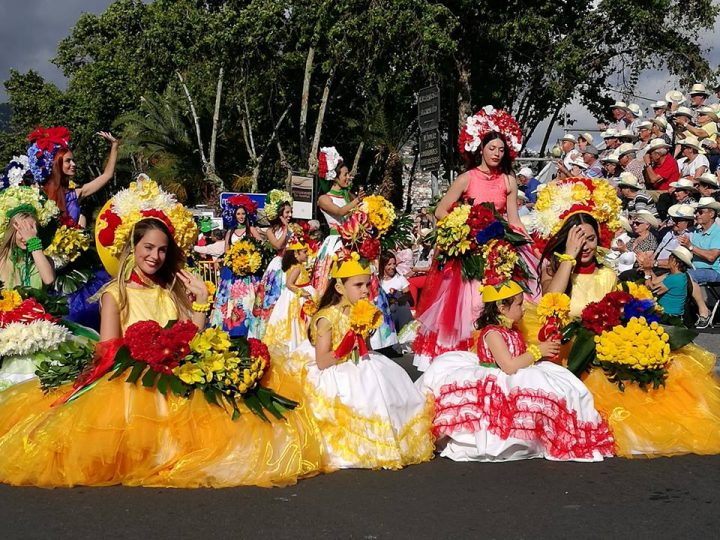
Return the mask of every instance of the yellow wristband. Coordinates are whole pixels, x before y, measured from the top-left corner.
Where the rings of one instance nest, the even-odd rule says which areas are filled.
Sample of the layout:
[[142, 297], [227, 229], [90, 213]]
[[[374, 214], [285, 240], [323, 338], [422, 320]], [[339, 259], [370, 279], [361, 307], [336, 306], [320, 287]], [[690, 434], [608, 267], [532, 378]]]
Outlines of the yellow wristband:
[[210, 309], [211, 308], [210, 303], [206, 303], [202, 304], [201, 303], [193, 302], [191, 306], [192, 311], [203, 313], [207, 313]]
[[557, 252], [553, 253], [557, 259], [562, 263], [563, 262], [570, 262], [574, 268], [577, 262], [576, 258], [573, 257], [567, 254], [561, 254]]
[[542, 354], [538, 346], [534, 344], [527, 346], [527, 352], [529, 352], [533, 357], [533, 364], [538, 361], [542, 358]]

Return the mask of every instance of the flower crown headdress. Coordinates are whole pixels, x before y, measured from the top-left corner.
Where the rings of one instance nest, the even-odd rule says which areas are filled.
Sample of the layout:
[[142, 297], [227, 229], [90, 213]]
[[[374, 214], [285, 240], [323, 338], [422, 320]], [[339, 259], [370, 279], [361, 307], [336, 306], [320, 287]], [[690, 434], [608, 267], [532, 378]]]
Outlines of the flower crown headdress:
[[279, 209], [284, 203], [293, 204], [293, 200], [291, 196], [288, 192], [283, 190], [273, 189], [266, 195], [264, 211], [267, 219], [271, 221], [277, 218], [279, 214]]
[[506, 110], [497, 110], [489, 104], [473, 115], [468, 117], [465, 124], [461, 129], [458, 139], [459, 152], [464, 156], [476, 152], [480, 146], [483, 138], [490, 132], [496, 132], [502, 135], [506, 143], [508, 152], [513, 160], [518, 156], [522, 146], [522, 132], [516, 120]]
[[244, 208], [247, 214], [248, 225], [254, 223], [254, 220], [258, 207], [257, 203], [256, 203], [246, 195], [241, 194], [228, 198], [223, 202], [222, 215], [225, 228], [235, 228], [237, 225], [235, 214], [238, 208]]
[[325, 147], [321, 148], [318, 160], [318, 174], [321, 179], [331, 182], [337, 177], [336, 169], [339, 163], [343, 161], [343, 159], [335, 148], [336, 147]]
[[599, 243], [601, 247], [609, 247], [613, 237], [613, 233], [622, 226], [619, 220], [621, 209], [621, 202], [617, 195], [615, 188], [606, 180], [577, 177], [573, 177], [551, 182], [538, 192], [538, 198], [535, 206], [536, 210], [532, 226], [533, 233], [538, 240], [545, 241], [557, 233], [568, 218], [579, 213], [588, 213], [597, 221], [600, 228], [600, 234]]
[[47, 180], [50, 175], [52, 170], [53, 160], [57, 152], [61, 149], [68, 148], [71, 136], [69, 130], [63, 126], [58, 126], [49, 128], [37, 127], [28, 137], [28, 141], [31, 143], [27, 151], [30, 169], [36, 182], [42, 184]]
[[342, 279], [362, 275], [371, 275], [371, 270], [369, 265], [363, 265], [361, 261], [361, 257], [359, 253], [356, 252], [342, 253], [333, 256], [333, 264], [331, 270], [331, 277], [337, 279]]
[[0, 234], [6, 230], [12, 218], [18, 214], [25, 212], [35, 216], [40, 226], [47, 226], [53, 218], [57, 217], [59, 213], [59, 209], [54, 201], [48, 199], [36, 184], [32, 186], [13, 186], [0, 191]]
[[96, 223], [96, 243], [99, 255], [107, 271], [116, 276], [118, 269], [118, 258], [130, 241], [135, 225], [143, 219], [152, 218], [164, 222], [179, 248], [186, 254], [190, 251], [198, 235], [197, 227], [190, 212], [171, 194], [165, 191], [155, 182], [142, 173], [128, 188], [119, 192], [110, 199], [101, 210]]
[[30, 171], [29, 159], [27, 155], [23, 155], [19, 156], [13, 156], [13, 157], [3, 171], [2, 175], [0, 177], [0, 189], [4, 189], [18, 186], [22, 184], [26, 173]]
[[289, 242], [287, 246], [287, 250], [298, 251], [307, 250], [308, 246], [302, 242], [298, 237], [293, 236]]

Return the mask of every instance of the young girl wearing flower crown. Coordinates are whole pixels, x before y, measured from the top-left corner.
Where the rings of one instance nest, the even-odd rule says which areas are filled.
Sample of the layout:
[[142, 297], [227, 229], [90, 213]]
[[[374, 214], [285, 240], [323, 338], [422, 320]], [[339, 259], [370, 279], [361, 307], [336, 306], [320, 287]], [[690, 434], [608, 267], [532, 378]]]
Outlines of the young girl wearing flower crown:
[[307, 338], [307, 323], [312, 315], [308, 310], [312, 307], [314, 290], [310, 284], [309, 274], [305, 267], [308, 257], [308, 247], [296, 238], [292, 240], [282, 258], [282, 269], [285, 274], [285, 285], [271, 313], [263, 340], [272, 356], [285, 357], [294, 350]]
[[606, 423], [595, 409], [592, 396], [585, 386], [570, 371], [551, 362], [540, 362], [557, 354], [560, 347], [559, 341], [547, 341], [528, 346], [516, 326], [523, 317], [523, 289], [514, 281], [497, 288], [487, 285], [483, 290], [484, 312], [477, 322], [477, 354], [461, 351], [445, 353], [435, 361], [416, 383], [418, 388], [433, 395], [435, 400], [435, 413], [433, 429], [443, 456], [458, 461], [502, 461], [541, 457], [553, 460], [598, 461], [613, 454], [613, 440]]
[[[154, 321], [163, 326], [174, 320], [191, 320], [200, 329], [209, 310], [207, 289], [204, 281], [182, 269], [185, 251], [191, 247], [196, 235], [190, 213], [177, 207], [167, 213], [160, 211], [131, 225], [129, 237], [123, 242], [120, 228], [130, 224], [137, 212], [112, 217], [119, 226], [112, 237], [112, 254], [121, 249], [118, 277], [101, 292], [102, 313], [101, 342], [96, 360], [74, 385], [46, 396], [35, 381], [17, 385], [0, 394], [0, 482], [19, 485], [58, 486], [117, 484], [192, 488], [246, 485], [270, 486], [293, 483], [300, 477], [320, 471], [321, 448], [315, 425], [301, 406], [284, 414], [286, 421], [264, 421], [244, 407], [235, 421], [221, 406], [210, 404], [201, 391], [181, 396], [169, 392], [165, 396], [157, 389], [126, 382], [126, 376], [111, 378], [110, 373], [121, 338], [129, 327], [138, 321]], [[268, 385], [292, 399], [300, 394], [298, 385], [277, 370], [270, 370]], [[163, 347], [162, 343], [146, 343], [148, 349]], [[100, 226], [101, 231], [110, 226], [110, 220]]]
[[397, 468], [431, 459], [433, 448], [430, 432], [431, 411], [429, 403], [415, 387], [407, 374], [401, 367], [384, 356], [367, 350], [368, 330], [378, 326], [381, 313], [368, 301], [370, 268], [361, 263], [358, 255], [354, 254], [345, 261], [335, 263], [329, 284], [310, 323], [309, 338], [291, 355], [290, 362], [302, 375], [306, 403], [319, 426], [326, 451], [326, 465], [333, 468]]

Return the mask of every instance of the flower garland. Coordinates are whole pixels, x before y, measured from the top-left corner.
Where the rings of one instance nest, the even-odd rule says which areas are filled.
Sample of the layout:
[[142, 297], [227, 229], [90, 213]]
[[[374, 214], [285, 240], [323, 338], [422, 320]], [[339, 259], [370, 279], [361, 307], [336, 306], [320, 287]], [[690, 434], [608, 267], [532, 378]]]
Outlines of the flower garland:
[[262, 255], [259, 247], [253, 240], [241, 240], [231, 245], [224, 257], [224, 263], [226, 267], [230, 268], [236, 276], [243, 276], [256, 273], [260, 268], [262, 264]]
[[283, 413], [294, 408], [298, 403], [281, 396], [262, 385], [261, 381], [270, 368], [270, 357], [267, 347], [257, 339], [230, 338], [229, 334], [218, 328], [209, 328], [201, 332], [189, 321], [174, 323], [171, 327], [162, 329], [156, 322], [144, 321], [133, 324], [127, 329], [122, 345], [116, 353], [113, 379], [132, 369], [125, 382], [133, 384], [142, 378], [142, 384], [147, 387], [155, 387], [165, 396], [169, 390], [179, 396], [189, 397], [195, 389], [201, 391], [209, 402], [222, 407], [229, 406], [234, 420], [240, 416], [239, 400], [243, 402], [254, 414], [268, 422], [265, 410], [278, 419], [283, 419]]
[[550, 182], [546, 187], [539, 191], [531, 228], [538, 243], [545, 244], [549, 238], [558, 232], [567, 218], [574, 214], [583, 212], [592, 215], [598, 223], [600, 228], [599, 246], [609, 247], [614, 234], [621, 226], [619, 219], [621, 208], [621, 202], [614, 187], [606, 180], [574, 177]]
[[99, 243], [108, 250], [113, 257], [119, 257], [128, 242], [136, 223], [143, 219], [152, 217], [164, 222], [180, 248], [185, 253], [189, 253], [197, 238], [197, 227], [190, 212], [169, 193], [161, 189], [158, 184], [145, 175], [139, 175], [137, 182], [132, 182], [128, 188], [119, 192], [111, 199], [109, 207], [99, 216], [97, 225], [98, 229], [97, 238]]
[[28, 212], [34, 214], [40, 226], [46, 226], [54, 218], [59, 214], [59, 210], [54, 201], [48, 200], [37, 184], [32, 186], [20, 186], [10, 187], [0, 192], [0, 231], [5, 231], [10, 221], [14, 215], [22, 211]]
[[523, 134], [517, 122], [506, 110], [497, 110], [489, 104], [473, 115], [468, 117], [465, 124], [461, 129], [458, 139], [458, 145], [461, 155], [467, 156], [476, 152], [480, 146], [483, 138], [489, 133], [496, 132], [503, 136], [510, 155], [513, 160], [517, 158], [522, 148]]
[[293, 200], [290, 194], [286, 191], [277, 189], [274, 189], [267, 193], [264, 209], [264, 213], [268, 220], [272, 221], [278, 218], [280, 208], [285, 202], [292, 206]]
[[14, 156], [3, 171], [2, 176], [0, 176], [0, 189], [5, 189], [9, 187], [15, 187], [22, 184], [26, 173], [30, 170], [29, 159], [27, 155], [20, 156]]

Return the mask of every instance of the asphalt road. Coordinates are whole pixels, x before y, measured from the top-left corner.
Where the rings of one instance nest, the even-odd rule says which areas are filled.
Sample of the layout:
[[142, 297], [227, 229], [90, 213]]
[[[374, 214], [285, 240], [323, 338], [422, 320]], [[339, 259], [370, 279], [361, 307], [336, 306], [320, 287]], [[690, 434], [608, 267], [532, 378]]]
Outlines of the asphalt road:
[[[720, 456], [684, 456], [649, 460], [609, 459], [601, 463], [583, 464], [534, 460], [497, 464], [456, 463], [441, 458], [399, 471], [344, 471], [305, 480], [290, 488], [238, 488], [219, 490], [176, 490], [141, 488], [82, 488], [49, 490], [0, 486], [0, 539], [71, 538], [266, 538], [270, 539], [351, 538], [366, 539], [391, 538], [719, 538], [718, 504], [720, 500]], [[702, 334], [698, 343], [714, 351], [720, 351], [720, 334]]]

